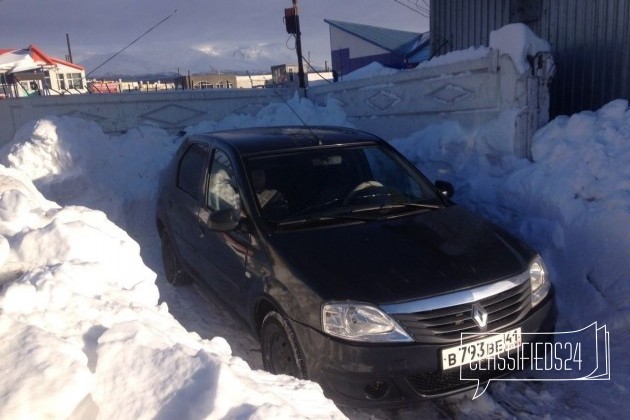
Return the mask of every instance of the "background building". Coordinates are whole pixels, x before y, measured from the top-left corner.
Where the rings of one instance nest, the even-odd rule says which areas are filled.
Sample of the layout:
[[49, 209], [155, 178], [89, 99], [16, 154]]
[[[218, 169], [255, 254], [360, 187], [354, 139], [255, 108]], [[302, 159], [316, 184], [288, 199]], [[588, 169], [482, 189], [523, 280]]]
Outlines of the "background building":
[[4, 97], [23, 97], [35, 95], [58, 95], [87, 93], [87, 87], [84, 67], [47, 55], [36, 46], [31, 45], [27, 48], [18, 50], [12, 49], [0, 49], [0, 94]]
[[283, 64], [281, 65], [276, 65], [271, 67], [272, 81], [274, 86], [291, 87], [299, 87], [298, 65], [293, 65]]
[[[272, 82], [273, 86], [288, 88], [298, 88], [299, 86], [298, 65], [281, 64], [271, 67]], [[333, 79], [333, 72], [327, 70], [321, 71], [316, 71], [305, 72], [305, 77], [307, 86], [313, 86], [324, 83], [332, 83]]]
[[230, 74], [215, 73], [211, 74], [205, 74], [180, 76], [175, 79], [175, 89], [190, 89], [194, 90], [201, 89], [228, 89], [235, 88], [237, 84], [237, 78], [236, 74]]
[[429, 33], [417, 33], [384, 28], [368, 25], [344, 22], [326, 19], [325, 22], [329, 24], [333, 73], [340, 77], [369, 64], [373, 62], [378, 62], [386, 66], [399, 69], [415, 67], [419, 63], [429, 58], [430, 46]]

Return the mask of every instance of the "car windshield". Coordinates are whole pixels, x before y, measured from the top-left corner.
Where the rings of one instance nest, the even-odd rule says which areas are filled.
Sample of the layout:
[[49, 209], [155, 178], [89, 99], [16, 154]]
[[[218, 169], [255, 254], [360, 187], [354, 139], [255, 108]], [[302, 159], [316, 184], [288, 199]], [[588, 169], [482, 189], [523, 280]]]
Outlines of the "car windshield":
[[427, 180], [416, 172], [412, 167], [386, 148], [375, 145], [310, 149], [286, 153], [252, 157], [246, 161], [248, 173], [261, 214], [266, 221], [278, 225], [315, 219], [354, 218], [374, 218], [389, 214], [435, 208], [443, 205], [443, 201]]

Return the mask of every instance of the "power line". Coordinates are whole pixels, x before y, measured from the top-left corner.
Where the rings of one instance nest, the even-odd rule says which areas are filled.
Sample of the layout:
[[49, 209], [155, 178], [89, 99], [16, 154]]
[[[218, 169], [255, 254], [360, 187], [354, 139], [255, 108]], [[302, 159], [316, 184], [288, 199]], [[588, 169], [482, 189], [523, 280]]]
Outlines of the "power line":
[[87, 74], [86, 73], [86, 78], [120, 54], [138, 41], [150, 32], [165, 22], [177, 13], [177, 9], [175, 9], [174, 12], [169, 15], [151, 27], [141, 35], [134, 40], [126, 46], [99, 65]]
[[319, 71], [315, 69], [307, 59], [302, 56], [302, 58], [313, 71], [323, 80], [329, 83], [330, 84], [334, 84], [330, 80], [325, 78]]
[[430, 12], [430, 7], [425, 0], [393, 0], [397, 3], [403, 6], [416, 13], [417, 13], [426, 18], [429, 18]]

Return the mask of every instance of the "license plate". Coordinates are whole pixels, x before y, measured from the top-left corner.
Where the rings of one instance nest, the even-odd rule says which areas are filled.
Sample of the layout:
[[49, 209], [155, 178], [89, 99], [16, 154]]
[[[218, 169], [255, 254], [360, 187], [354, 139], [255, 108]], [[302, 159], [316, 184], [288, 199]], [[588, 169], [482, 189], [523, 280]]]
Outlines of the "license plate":
[[504, 332], [491, 334], [484, 338], [442, 350], [442, 369], [445, 370], [487, 359], [500, 354], [505, 353], [521, 345], [521, 328], [520, 327]]

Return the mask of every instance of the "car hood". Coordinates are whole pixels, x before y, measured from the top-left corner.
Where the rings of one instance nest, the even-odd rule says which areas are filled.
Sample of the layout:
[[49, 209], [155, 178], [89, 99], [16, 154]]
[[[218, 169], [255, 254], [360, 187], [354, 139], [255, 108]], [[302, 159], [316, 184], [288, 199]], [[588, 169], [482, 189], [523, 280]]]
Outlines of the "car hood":
[[457, 206], [453, 206], [400, 217], [366, 222], [277, 232], [268, 236], [268, 244], [298, 279], [324, 300], [356, 300], [379, 304], [392, 303], [434, 296], [480, 285], [521, 273], [526, 270], [533, 253], [529, 248], [497, 227]]

